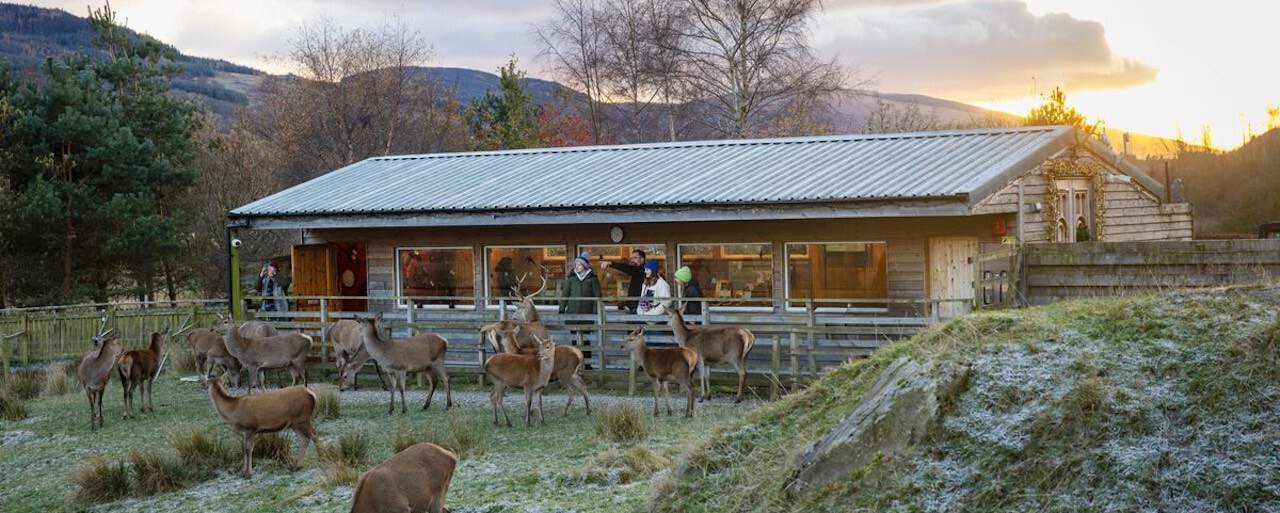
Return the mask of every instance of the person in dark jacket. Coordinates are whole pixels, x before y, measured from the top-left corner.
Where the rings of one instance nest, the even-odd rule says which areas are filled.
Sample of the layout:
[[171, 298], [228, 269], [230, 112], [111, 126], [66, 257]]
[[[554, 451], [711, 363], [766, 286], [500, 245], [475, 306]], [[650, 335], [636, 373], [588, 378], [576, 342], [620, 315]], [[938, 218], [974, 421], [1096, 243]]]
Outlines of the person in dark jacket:
[[[627, 295], [628, 297], [635, 298], [640, 296], [645, 279], [644, 264], [647, 256], [645, 252], [637, 249], [632, 252], [628, 261], [615, 264], [606, 261], [601, 264], [602, 269], [611, 269], [626, 275], [630, 278]], [[624, 308], [631, 313], [636, 313], [638, 305], [638, 299], [630, 299], [624, 303]]]
[[518, 284], [514, 271], [512, 258], [508, 256], [502, 258], [494, 268], [495, 278], [499, 288], [498, 294], [501, 296], [511, 297], [515, 297]]
[[691, 269], [687, 266], [683, 266], [674, 273], [675, 280], [683, 287], [683, 294], [680, 296], [686, 299], [682, 303], [682, 312], [687, 315], [700, 315], [702, 312], [702, 302], [698, 300], [703, 297], [700, 286]]
[[[591, 268], [589, 261], [590, 255], [584, 251], [574, 259], [574, 268], [565, 279], [558, 311], [562, 314], [597, 314], [596, 301], [589, 299], [565, 299], [569, 298], [600, 298], [601, 287], [598, 278]], [[585, 367], [591, 369], [591, 351], [583, 351]], [[568, 320], [564, 323], [569, 326], [581, 324], [591, 324], [591, 320]], [[575, 344], [578, 340], [575, 336], [574, 340]], [[582, 340], [587, 341], [585, 335]]]

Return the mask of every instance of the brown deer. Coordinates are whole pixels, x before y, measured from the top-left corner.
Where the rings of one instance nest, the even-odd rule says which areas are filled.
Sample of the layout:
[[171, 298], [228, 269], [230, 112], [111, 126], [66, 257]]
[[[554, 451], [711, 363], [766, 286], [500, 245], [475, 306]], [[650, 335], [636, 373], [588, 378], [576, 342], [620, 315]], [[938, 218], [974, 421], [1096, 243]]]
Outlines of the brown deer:
[[742, 401], [747, 368], [746, 359], [755, 342], [755, 335], [745, 328], [724, 326], [704, 327], [690, 327], [686, 325], [679, 309], [670, 308], [669, 324], [672, 328], [674, 337], [679, 346], [691, 349], [698, 355], [698, 362], [702, 395], [700, 400], [706, 400], [710, 398], [709, 364], [724, 362], [732, 364], [738, 375], [737, 395], [734, 403]]
[[305, 360], [312, 343], [311, 337], [300, 333], [288, 333], [262, 337], [241, 335], [241, 329], [230, 319], [224, 317], [216, 329], [222, 333], [224, 342], [227, 349], [249, 373], [251, 392], [253, 388], [263, 389], [261, 369], [288, 368], [292, 378], [291, 386], [296, 385], [300, 377], [304, 385], [308, 384], [305, 366]]
[[694, 415], [694, 405], [692, 379], [694, 369], [698, 362], [698, 355], [692, 350], [686, 347], [648, 348], [644, 335], [645, 327], [640, 327], [625, 336], [623, 349], [630, 351], [634, 360], [652, 380], [654, 389], [654, 403], [653, 416], [659, 416], [659, 389], [665, 397], [667, 415], [672, 415], [668, 385], [673, 381], [677, 382], [687, 397], [685, 417], [691, 419]]
[[427, 333], [396, 340], [384, 341], [380, 336], [378, 327], [383, 315], [380, 313], [371, 319], [364, 319], [360, 321], [362, 325], [364, 346], [370, 357], [378, 361], [390, 379], [389, 390], [390, 397], [388, 414], [393, 414], [395, 410], [395, 394], [399, 389], [402, 414], [406, 412], [405, 391], [407, 380], [407, 373], [426, 371], [431, 387], [422, 409], [428, 410], [438, 385], [443, 384], [446, 394], [446, 410], [452, 406], [451, 388], [445, 364], [448, 345], [447, 340], [439, 335]]
[[113, 369], [122, 350], [118, 338], [112, 334], [113, 329], [107, 329], [108, 317], [103, 317], [96, 334], [92, 338], [92, 342], [96, 347], [82, 355], [77, 371], [77, 376], [82, 388], [86, 394], [90, 409], [91, 431], [104, 426], [102, 411], [102, 399]]
[[314, 442], [319, 452], [320, 443], [318, 434], [314, 428], [312, 419], [316, 401], [316, 394], [304, 386], [295, 386], [263, 392], [259, 394], [242, 396], [232, 396], [225, 389], [220, 378], [215, 378], [209, 392], [212, 403], [219, 416], [235, 431], [242, 436], [242, 459], [241, 476], [247, 479], [253, 475], [253, 452], [256, 435], [291, 429], [301, 437], [301, 449], [293, 466], [297, 468], [304, 459], [309, 442]]
[[554, 366], [555, 344], [548, 340], [539, 340], [539, 350], [537, 356], [531, 356], [509, 353], [499, 353], [489, 358], [483, 365], [484, 372], [495, 384], [490, 398], [493, 411], [493, 424], [499, 426], [497, 413], [501, 409], [508, 428], [512, 425], [503, 403], [506, 388], [520, 386], [524, 389], [526, 406], [525, 417], [526, 428], [530, 426], [530, 421], [533, 397], [537, 397], [540, 424], [545, 425], [542, 404], [542, 393], [550, 379]]
[[188, 335], [188, 343], [195, 359], [197, 371], [202, 388], [207, 388], [208, 382], [208, 374], [220, 367], [232, 375], [232, 387], [240, 388], [240, 377], [241, 367], [237, 359], [227, 351], [222, 335], [213, 329], [209, 328], [198, 328], [191, 331]]
[[[341, 391], [349, 387], [358, 390], [358, 374], [370, 359], [370, 355], [364, 346], [364, 332], [359, 321], [347, 319], [343, 319], [336, 322], [328, 328], [328, 338], [333, 344], [335, 359], [334, 365], [338, 373], [338, 386]], [[373, 360], [379, 381], [382, 381], [382, 372], [377, 360]], [[382, 388], [386, 388], [385, 381]]]
[[[591, 414], [590, 401], [585, 382], [581, 376], [584, 360], [583, 352], [576, 347], [567, 345], [556, 345], [554, 356], [554, 367], [551, 381], [559, 381], [569, 395], [563, 414], [567, 416], [573, 400], [575, 391], [583, 396], [587, 415]], [[486, 325], [481, 328], [482, 337], [490, 342], [495, 351], [533, 356], [537, 354], [537, 340], [531, 332], [529, 323], [518, 321], [505, 320]]]
[[408, 447], [362, 475], [354, 492], [351, 513], [411, 512], [442, 513], [449, 511], [445, 508], [446, 495], [459, 458], [454, 453], [435, 444], [426, 442]]

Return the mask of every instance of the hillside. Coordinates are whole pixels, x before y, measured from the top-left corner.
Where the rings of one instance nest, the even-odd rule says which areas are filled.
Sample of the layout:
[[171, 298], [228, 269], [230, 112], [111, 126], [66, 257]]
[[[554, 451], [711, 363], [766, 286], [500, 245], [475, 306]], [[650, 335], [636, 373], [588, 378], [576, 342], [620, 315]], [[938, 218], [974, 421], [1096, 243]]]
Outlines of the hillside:
[[[870, 359], [849, 363], [807, 388], [724, 427], [682, 456], [678, 469], [654, 493], [654, 510], [671, 512], [910, 511], [942, 512], [1109, 511], [1276, 511], [1280, 506], [1279, 401], [1280, 397], [1280, 287], [1272, 286], [1071, 302], [1025, 310], [983, 313], [965, 317], [876, 352]], [[796, 476], [824, 476], [807, 465], [801, 472], [798, 456], [834, 443], [857, 441], [825, 461], [827, 479], [796, 482]], [[823, 438], [848, 416], [866, 431], [840, 431], [838, 438]]]
[[1280, 221], [1280, 129], [1273, 129], [1251, 140], [1241, 147], [1227, 152], [1214, 152], [1192, 147], [1175, 158], [1165, 160], [1153, 159], [1145, 163], [1153, 172], [1153, 176], [1162, 177], [1164, 168], [1167, 163], [1171, 179], [1180, 179], [1184, 182], [1185, 198], [1195, 206], [1197, 217], [1195, 229], [1197, 237], [1255, 236], [1259, 224]]

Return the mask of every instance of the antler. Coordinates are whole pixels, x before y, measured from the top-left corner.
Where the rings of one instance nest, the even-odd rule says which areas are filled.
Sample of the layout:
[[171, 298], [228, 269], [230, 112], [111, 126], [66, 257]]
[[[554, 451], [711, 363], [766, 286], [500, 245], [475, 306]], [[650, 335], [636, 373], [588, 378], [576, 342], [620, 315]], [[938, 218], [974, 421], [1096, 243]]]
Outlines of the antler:
[[114, 329], [107, 329], [107, 325], [109, 321], [110, 314], [108, 313], [101, 318], [101, 322], [93, 338], [95, 342], [101, 341], [106, 338], [114, 332]]
[[187, 317], [183, 321], [176, 330], [167, 330], [170, 338], [175, 338], [189, 330], [193, 327], [192, 320], [194, 315], [189, 313]]

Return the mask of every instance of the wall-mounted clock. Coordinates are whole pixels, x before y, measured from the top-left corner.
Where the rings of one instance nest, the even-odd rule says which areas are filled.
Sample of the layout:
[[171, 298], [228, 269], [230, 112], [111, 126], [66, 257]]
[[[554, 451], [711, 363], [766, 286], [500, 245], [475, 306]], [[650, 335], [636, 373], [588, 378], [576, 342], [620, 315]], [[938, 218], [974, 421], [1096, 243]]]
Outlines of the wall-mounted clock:
[[611, 228], [609, 233], [610, 239], [613, 243], [618, 243], [622, 242], [625, 234], [623, 228], [620, 226], [616, 225]]

